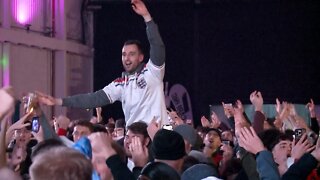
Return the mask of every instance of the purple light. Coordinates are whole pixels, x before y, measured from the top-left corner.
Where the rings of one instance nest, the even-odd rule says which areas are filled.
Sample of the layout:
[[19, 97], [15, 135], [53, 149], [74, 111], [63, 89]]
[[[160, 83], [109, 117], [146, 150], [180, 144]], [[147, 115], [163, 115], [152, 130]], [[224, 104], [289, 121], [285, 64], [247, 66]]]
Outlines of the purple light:
[[14, 0], [14, 16], [17, 22], [23, 25], [27, 24], [31, 24], [30, 23], [34, 14], [34, 12], [32, 12], [34, 3], [33, 0]]

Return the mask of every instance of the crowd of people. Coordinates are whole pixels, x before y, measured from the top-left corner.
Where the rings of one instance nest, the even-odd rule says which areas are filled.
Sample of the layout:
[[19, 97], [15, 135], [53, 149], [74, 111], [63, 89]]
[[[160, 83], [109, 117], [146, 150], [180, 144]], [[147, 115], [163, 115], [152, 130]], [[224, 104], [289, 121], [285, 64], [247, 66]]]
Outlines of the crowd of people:
[[[0, 179], [11, 179], [54, 180], [59, 179], [128, 180], [179, 180], [248, 179], [252, 180], [265, 179], [275, 180], [280, 179], [320, 179], [320, 169], [318, 165], [320, 160], [320, 153], [319, 126], [315, 111], [315, 105], [312, 99], [307, 104], [311, 120], [310, 124], [297, 113], [293, 104], [276, 99], [275, 108], [277, 115], [271, 119], [266, 117], [263, 111], [263, 97], [261, 92], [255, 91], [250, 94], [249, 98], [255, 110], [253, 119], [249, 119], [245, 112], [241, 100], [236, 99], [234, 104], [221, 104], [228, 121], [223, 123], [214, 111], [209, 118], [203, 116], [200, 120], [202, 125], [195, 127], [173, 110], [168, 111], [164, 104], [163, 82], [165, 59], [165, 49], [158, 28], [145, 5], [141, 0], [131, 0], [132, 9], [135, 13], [143, 17], [147, 27], [147, 35], [150, 45], [150, 57], [148, 63], [143, 63], [144, 55], [139, 42], [134, 40], [125, 41], [122, 51], [122, 63], [125, 70], [121, 77], [112, 82], [104, 88], [93, 93], [76, 95], [64, 98], [56, 98], [40, 92], [33, 93], [24, 98], [25, 113], [17, 122], [11, 122], [15, 104], [14, 88], [8, 87], [0, 88]], [[41, 107], [45, 105], [49, 106], [58, 105], [82, 108], [96, 108], [97, 115], [90, 119], [84, 119], [72, 120], [63, 115], [55, 115], [53, 119], [47, 118]], [[121, 100], [125, 117], [121, 119], [103, 119], [100, 107]]]
[[[293, 104], [276, 100], [275, 108], [278, 115], [272, 120], [267, 119], [263, 111], [263, 98], [260, 91], [251, 92], [250, 99], [255, 110], [253, 119], [248, 119], [240, 100], [231, 106], [221, 103], [229, 122], [225, 125], [213, 111], [211, 118], [201, 117], [201, 126], [194, 128], [192, 124], [188, 124], [174, 111], [168, 111], [170, 129], [166, 126], [162, 126], [154, 119], [149, 124], [143, 121], [139, 121], [129, 124], [123, 119], [103, 119], [101, 115], [101, 109], [97, 108], [97, 116], [87, 120], [72, 120], [62, 115], [57, 116], [48, 120], [40, 108], [39, 99], [35, 98], [31, 109], [15, 123], [9, 124], [13, 113], [15, 99], [12, 88], [1, 88], [0, 93], [0, 116], [1, 120], [0, 145], [0, 179], [91, 179], [95, 180], [130, 179], [151, 180], [170, 179], [196, 180], [206, 179], [320, 179], [319, 163], [320, 159], [320, 140], [318, 140], [319, 126], [315, 111], [315, 105], [312, 99], [306, 106], [309, 110], [311, 121], [310, 126], [296, 112]], [[34, 129], [34, 119], [38, 119], [39, 127]]]

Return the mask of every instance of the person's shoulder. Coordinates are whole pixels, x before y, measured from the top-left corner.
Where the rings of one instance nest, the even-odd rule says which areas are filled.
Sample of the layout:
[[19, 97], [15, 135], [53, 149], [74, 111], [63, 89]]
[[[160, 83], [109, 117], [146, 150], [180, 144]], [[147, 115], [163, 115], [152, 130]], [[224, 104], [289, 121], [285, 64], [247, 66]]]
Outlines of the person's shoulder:
[[120, 83], [125, 81], [125, 78], [123, 77], [119, 77], [117, 78], [112, 82], [116, 83]]

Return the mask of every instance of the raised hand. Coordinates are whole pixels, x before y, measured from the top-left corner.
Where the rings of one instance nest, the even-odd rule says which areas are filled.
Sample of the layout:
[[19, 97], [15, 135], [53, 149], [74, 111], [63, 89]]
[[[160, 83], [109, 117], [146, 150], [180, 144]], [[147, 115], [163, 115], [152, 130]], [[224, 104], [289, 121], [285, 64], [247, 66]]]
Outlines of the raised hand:
[[9, 131], [21, 129], [25, 127], [30, 125], [30, 123], [31, 125], [30, 120], [33, 115], [33, 112], [30, 112], [26, 114], [22, 117], [16, 122], [9, 127], [8, 131], [11, 130]]
[[229, 118], [231, 117], [234, 116], [234, 109], [232, 105], [224, 104], [226, 103], [222, 102], [222, 107], [223, 105], [224, 112], [228, 119]]
[[262, 113], [263, 99], [262, 95], [260, 91], [255, 91], [251, 93], [250, 96], [250, 100], [254, 107], [255, 107], [255, 111], [261, 111]]
[[148, 124], [147, 131], [148, 133], [150, 138], [151, 138], [152, 141], [157, 131], [161, 128], [159, 124], [157, 123], [155, 118], [153, 118], [149, 125]]
[[168, 115], [174, 123], [175, 126], [179, 125], [184, 124], [184, 122], [178, 115], [176, 111], [171, 110], [171, 111], [166, 112], [168, 113]]
[[287, 104], [289, 111], [289, 115], [292, 116], [296, 116], [297, 115], [296, 110], [294, 104], [290, 103]]
[[305, 128], [306, 130], [310, 130], [310, 129], [305, 120], [300, 116], [296, 115], [297, 116], [292, 116], [294, 117], [289, 119], [295, 119], [292, 121], [294, 121], [293, 123], [296, 128]]
[[282, 120], [287, 119], [290, 114], [290, 111], [288, 102], [284, 102], [286, 101], [282, 102], [282, 106], [283, 106], [281, 111], [279, 115], [279, 118]]
[[148, 148], [142, 144], [140, 138], [136, 136], [132, 138], [131, 143], [129, 146], [129, 149], [131, 153], [132, 157], [132, 159], [136, 167], [144, 167], [148, 162], [149, 157]]
[[97, 117], [98, 123], [102, 121], [102, 108], [101, 107], [97, 107], [96, 110]]
[[38, 91], [36, 91], [36, 94], [39, 102], [46, 105], [51, 106], [58, 105], [62, 105], [62, 99], [51, 97], [53, 96], [48, 95]]
[[315, 118], [316, 117], [315, 110], [315, 105], [312, 98], [311, 100], [310, 98], [310, 102], [307, 103], [306, 107], [308, 108], [310, 115], [311, 118]]
[[278, 116], [279, 114], [280, 116], [281, 110], [281, 104], [279, 99], [277, 97], [276, 99], [276, 103], [275, 108]]
[[257, 153], [262, 151], [266, 149], [265, 148], [261, 140], [256, 133], [253, 128], [254, 127], [250, 127], [250, 129], [249, 129], [245, 127], [243, 129], [242, 127], [239, 134], [239, 145], [248, 151], [254, 154], [258, 154]]
[[241, 128], [245, 127], [249, 127], [250, 126], [245, 119], [244, 115], [243, 114], [240, 109], [236, 108], [234, 108], [234, 113], [235, 127], [235, 131], [236, 135], [238, 135], [241, 129]]
[[112, 144], [112, 138], [106, 133], [99, 132], [97, 133], [92, 133], [92, 134], [88, 136], [88, 138], [90, 141], [92, 148], [92, 152], [95, 153], [95, 156], [105, 157], [107, 159], [111, 156], [116, 154], [116, 152], [112, 147], [111, 142]]
[[305, 153], [308, 153], [312, 151], [315, 147], [314, 147], [310, 144], [308, 140], [307, 135], [305, 132], [297, 143], [295, 139], [294, 139], [292, 143], [291, 157], [292, 157], [297, 160], [301, 158]]
[[216, 129], [220, 127], [221, 122], [219, 118], [218, 117], [215, 112], [212, 112], [211, 117], [211, 122], [204, 116], [201, 117], [201, 121], [202, 127], [216, 128]]
[[152, 19], [150, 14], [143, 1], [141, 0], [131, 0], [132, 7], [135, 12], [139, 15], [140, 15], [144, 18], [145, 22], [147, 22], [151, 20]]
[[201, 123], [202, 127], [210, 127], [210, 123], [208, 119], [204, 116], [202, 116], [200, 120], [201, 120]]
[[244, 112], [244, 108], [242, 102], [239, 100], [237, 100], [236, 103], [236, 107], [240, 110], [242, 111], [240, 112]]
[[212, 128], [216, 128], [216, 129], [220, 127], [221, 122], [219, 118], [215, 112], [212, 112], [211, 116], [211, 120], [210, 127]]
[[23, 128], [31, 125], [30, 120], [34, 114], [33, 112], [30, 112], [26, 114], [22, 117], [16, 122], [9, 127], [6, 132], [6, 144], [9, 144], [10, 140], [10, 138], [13, 136], [14, 130], [24, 129]]

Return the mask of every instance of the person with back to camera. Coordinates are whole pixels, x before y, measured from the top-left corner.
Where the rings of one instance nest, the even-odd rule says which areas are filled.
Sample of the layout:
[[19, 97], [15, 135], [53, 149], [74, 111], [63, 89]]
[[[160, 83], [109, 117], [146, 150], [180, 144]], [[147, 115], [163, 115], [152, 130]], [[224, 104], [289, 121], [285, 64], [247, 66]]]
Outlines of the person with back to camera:
[[40, 92], [37, 93], [41, 102], [47, 105], [56, 105], [81, 108], [92, 108], [99, 107], [119, 101], [121, 101], [124, 114], [127, 126], [138, 121], [145, 121], [148, 125], [154, 117], [161, 124], [167, 124], [168, 121], [163, 89], [163, 79], [165, 71], [165, 46], [159, 33], [158, 28], [151, 16], [143, 1], [139, 0], [132, 0], [131, 2], [133, 10], [139, 15], [143, 17], [147, 27], [146, 30], [147, 35], [150, 45], [150, 56], [149, 60], [146, 64], [143, 62], [144, 56], [140, 42], [136, 40], [129, 40], [125, 42], [122, 51], [122, 63], [125, 70], [120, 78], [118, 78], [102, 89], [92, 93], [75, 95], [64, 98], [55, 98], [49, 95], [44, 94]]

